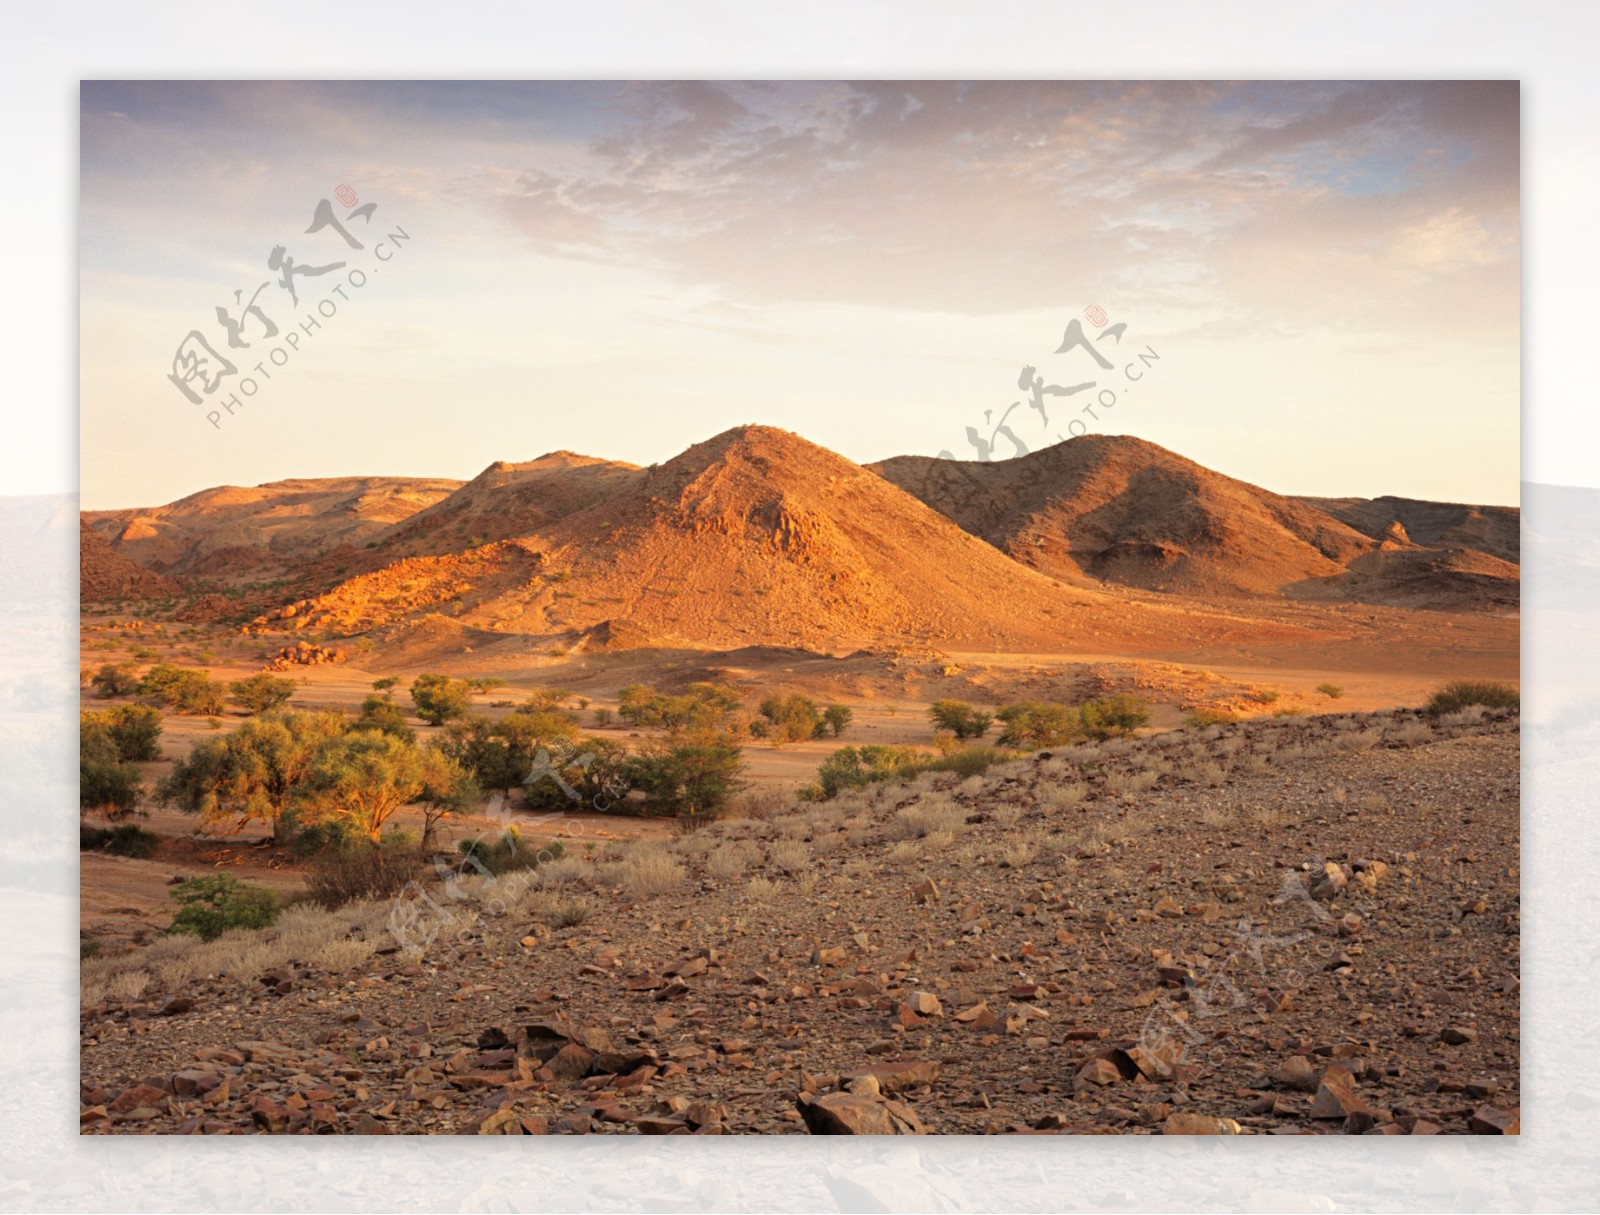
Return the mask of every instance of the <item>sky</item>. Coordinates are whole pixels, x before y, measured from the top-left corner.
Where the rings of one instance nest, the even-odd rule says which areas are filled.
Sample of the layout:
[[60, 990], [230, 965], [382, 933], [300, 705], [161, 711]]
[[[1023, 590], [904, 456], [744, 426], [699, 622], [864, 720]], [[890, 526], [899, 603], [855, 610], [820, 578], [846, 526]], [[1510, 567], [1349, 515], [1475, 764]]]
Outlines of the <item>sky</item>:
[[1502, 504], [1518, 501], [1520, 380], [1519, 91], [1516, 82], [358, 82], [102, 82], [81, 87], [80, 376], [82, 505], [88, 509], [157, 505], [215, 485], [359, 474], [470, 478], [496, 460], [525, 461], [558, 449], [649, 465], [742, 422], [781, 426], [862, 463], [902, 454], [1008, 457], [1080, 433], [1132, 434], [1272, 491], [1323, 496], [1402, 496]]

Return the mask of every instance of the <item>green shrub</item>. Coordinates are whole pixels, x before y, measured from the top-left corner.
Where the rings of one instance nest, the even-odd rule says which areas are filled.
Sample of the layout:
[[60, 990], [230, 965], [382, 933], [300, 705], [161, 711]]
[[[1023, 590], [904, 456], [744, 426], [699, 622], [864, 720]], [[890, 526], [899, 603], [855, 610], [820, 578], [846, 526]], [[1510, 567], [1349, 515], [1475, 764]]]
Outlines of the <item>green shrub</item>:
[[103, 850], [111, 854], [141, 859], [146, 859], [154, 855], [159, 847], [160, 836], [134, 824], [121, 824], [108, 829], [91, 827], [80, 823], [80, 850]]
[[242, 680], [234, 681], [230, 686], [233, 700], [252, 715], [272, 711], [287, 703], [298, 687], [293, 680], [262, 672]]
[[312, 823], [294, 830], [291, 848], [296, 856], [310, 858], [359, 846], [367, 846], [368, 842], [349, 818], [340, 817]]
[[140, 681], [130, 664], [104, 664], [91, 678], [90, 683], [98, 696], [105, 698], [133, 695], [138, 689]]
[[1266, 704], [1271, 704], [1276, 702], [1280, 698], [1280, 694], [1277, 690], [1271, 689], [1256, 689], [1252, 694], [1252, 698], [1259, 703]]
[[628, 786], [645, 793], [647, 812], [675, 817], [709, 819], [718, 817], [744, 784], [739, 778], [745, 764], [738, 744], [726, 735], [710, 733], [658, 744], [627, 757], [620, 770]]
[[438, 726], [463, 715], [468, 709], [470, 688], [466, 681], [439, 674], [422, 674], [411, 683], [410, 695], [418, 717], [430, 725]]
[[1188, 711], [1186, 716], [1190, 725], [1201, 727], [1219, 724], [1232, 724], [1244, 720], [1239, 714], [1229, 710], [1201, 707], [1197, 707]]
[[122, 759], [119, 747], [109, 727], [99, 722], [80, 723], [80, 811], [97, 810], [113, 818], [129, 815], [137, 809], [142, 792], [137, 769], [133, 764]]
[[830, 799], [847, 790], [863, 788], [873, 782], [907, 778], [933, 757], [927, 753], [912, 748], [880, 745], [848, 746], [835, 751], [819, 768], [817, 783], [822, 798]]
[[853, 720], [853, 711], [848, 707], [831, 703], [823, 710], [823, 720], [828, 730], [833, 737], [839, 737]]
[[242, 884], [230, 874], [219, 873], [185, 880], [173, 887], [169, 894], [179, 905], [179, 910], [168, 929], [169, 933], [195, 935], [206, 941], [212, 941], [231, 929], [259, 929], [269, 926], [276, 920], [279, 910], [277, 898], [269, 889]]
[[1324, 682], [1316, 687], [1315, 691], [1331, 699], [1337, 699], [1343, 696], [1343, 689], [1338, 685], [1328, 682]]
[[120, 760], [132, 762], [145, 762], [160, 759], [159, 739], [162, 731], [160, 712], [153, 707], [144, 705], [120, 705], [105, 709], [80, 711], [80, 729], [89, 725], [103, 726], [115, 742]]
[[524, 840], [513, 827], [503, 833], [498, 840], [491, 841], [479, 838], [462, 839], [457, 845], [459, 853], [470, 863], [473, 869], [499, 875], [521, 870], [533, 869], [563, 856], [565, 851], [563, 844], [557, 839], [542, 847], [536, 847]]
[[1014, 753], [996, 746], [975, 746], [955, 749], [945, 754], [935, 757], [924, 770], [939, 772], [950, 772], [963, 776], [981, 775], [994, 765], [1016, 758]]
[[352, 725], [353, 729], [377, 730], [409, 743], [415, 739], [415, 732], [407, 722], [404, 712], [385, 696], [371, 695], [365, 698]]
[[604, 707], [593, 709], [593, 720], [596, 727], [605, 727], [609, 725], [612, 717], [612, 710]]
[[952, 700], [939, 700], [929, 708], [929, 715], [936, 728], [950, 731], [959, 740], [982, 737], [994, 720], [991, 714], [973, 708], [969, 703]]
[[1519, 709], [1520, 696], [1517, 689], [1507, 684], [1489, 681], [1452, 681], [1434, 693], [1423, 710], [1432, 716], [1455, 712], [1472, 705], [1479, 705], [1492, 709]]
[[1029, 749], [1063, 745], [1079, 737], [1083, 731], [1081, 716], [1078, 710], [1064, 704], [1044, 702], [1023, 702], [1002, 708], [997, 714], [1004, 727], [997, 741], [999, 746]]
[[220, 681], [211, 680], [203, 671], [187, 669], [164, 663], [152, 667], [139, 683], [138, 691], [181, 714], [202, 716], [220, 714], [226, 711], [227, 689]]
[[1098, 740], [1121, 735], [1131, 735], [1137, 728], [1146, 724], [1149, 719], [1148, 707], [1145, 702], [1127, 693], [1089, 701], [1080, 707], [1080, 716], [1085, 734]]
[[769, 697], [760, 704], [758, 711], [769, 724], [767, 735], [778, 745], [788, 742], [796, 742], [821, 736], [828, 727], [816, 703], [803, 695], [796, 694], [785, 697]]

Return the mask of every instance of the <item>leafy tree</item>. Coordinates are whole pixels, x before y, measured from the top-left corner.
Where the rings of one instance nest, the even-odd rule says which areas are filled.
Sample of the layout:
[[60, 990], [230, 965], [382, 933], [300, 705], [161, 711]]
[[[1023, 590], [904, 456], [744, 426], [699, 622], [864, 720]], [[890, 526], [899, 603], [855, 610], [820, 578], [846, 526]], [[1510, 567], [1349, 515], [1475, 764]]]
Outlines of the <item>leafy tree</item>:
[[400, 679], [395, 676], [386, 676], [372, 681], [371, 686], [374, 692], [392, 694], [392, 689], [399, 685]]
[[794, 742], [820, 736], [827, 727], [815, 702], [802, 695], [795, 694], [785, 697], [769, 697], [760, 704], [758, 711], [769, 723], [768, 734], [778, 746], [786, 742]]
[[1130, 735], [1150, 720], [1147, 703], [1129, 693], [1089, 701], [1080, 707], [1080, 717], [1084, 733], [1096, 739]]
[[422, 674], [411, 683], [410, 695], [418, 716], [428, 724], [437, 726], [466, 714], [470, 690], [466, 681], [439, 674]]
[[425, 786], [420, 797], [424, 824], [421, 847], [425, 850], [433, 843], [438, 822], [447, 816], [470, 813], [482, 799], [482, 792], [472, 773], [461, 764], [444, 756], [442, 760], [443, 768], [437, 777]]
[[844, 729], [850, 725], [853, 719], [853, 711], [845, 706], [832, 704], [827, 706], [823, 712], [823, 719], [830, 733], [836, 738], [842, 735]]
[[139, 684], [139, 692], [185, 715], [217, 715], [226, 711], [227, 689], [223, 683], [210, 679], [204, 672], [162, 663], [150, 668]]
[[319, 748], [306, 783], [306, 805], [313, 819], [343, 817], [376, 845], [393, 814], [412, 801], [450, 797], [449, 790], [462, 769], [437, 748], [412, 745], [379, 730], [350, 730]]
[[288, 702], [298, 687], [293, 680], [261, 672], [245, 679], [234, 681], [230, 686], [233, 700], [249, 713], [256, 714], [268, 712], [281, 707]]
[[264, 824], [275, 839], [282, 835], [285, 818], [293, 812], [324, 748], [344, 736], [345, 722], [338, 712], [279, 711], [249, 719], [227, 736], [199, 741], [186, 759], [179, 761], [158, 789], [158, 796], [187, 813], [198, 814], [206, 823], [218, 825], [231, 821], [236, 829], [253, 820]]
[[114, 819], [129, 816], [137, 810], [141, 792], [137, 767], [123, 759], [116, 739], [109, 726], [92, 720], [80, 723], [80, 807], [82, 811], [97, 810]]
[[525, 787], [525, 797], [529, 807], [546, 808], [583, 805], [604, 811], [623, 798], [629, 788], [628, 755], [626, 747], [616, 741], [587, 737], [549, 749], [544, 753], [550, 769], [536, 769], [530, 773], [540, 777]]
[[1080, 737], [1084, 730], [1079, 710], [1059, 703], [1030, 701], [1003, 707], [996, 715], [1005, 727], [997, 740], [999, 746], [1030, 749], [1061, 745]]
[[992, 724], [993, 716], [964, 702], [946, 699], [935, 702], [930, 708], [929, 715], [936, 727], [953, 733], [958, 740], [982, 737]]
[[132, 666], [128, 664], [105, 664], [90, 678], [90, 683], [96, 694], [102, 698], [109, 698], [133, 695], [139, 688], [140, 681]]
[[648, 726], [659, 724], [658, 719], [653, 716], [653, 705], [657, 698], [657, 694], [654, 689], [642, 684], [629, 684], [620, 689], [618, 696], [619, 702], [618, 715], [635, 726]]
[[506, 686], [506, 680], [495, 677], [484, 677], [470, 679], [466, 681], [470, 691], [476, 693], [488, 692]]
[[168, 930], [169, 934], [193, 934], [205, 941], [213, 941], [230, 929], [261, 929], [269, 926], [276, 920], [279, 910], [276, 897], [270, 889], [242, 884], [230, 874], [220, 873], [187, 879], [174, 886], [169, 894], [180, 906]]
[[80, 711], [80, 728], [89, 725], [103, 726], [108, 730], [117, 747], [119, 758], [124, 761], [146, 762], [160, 759], [159, 739], [162, 731], [160, 712], [153, 707], [142, 705], [121, 705], [101, 710]]
[[377, 730], [409, 742], [414, 740], [415, 732], [408, 723], [402, 710], [384, 696], [372, 695], [365, 698], [351, 728]]
[[558, 709], [573, 696], [567, 689], [556, 687], [540, 687], [532, 690], [524, 703], [523, 708], [538, 711], [546, 711]]
[[629, 757], [622, 767], [629, 785], [645, 793], [650, 812], [688, 819], [709, 819], [717, 817], [744, 783], [739, 778], [744, 766], [740, 746], [725, 734], [706, 732], [692, 737], [656, 743]]

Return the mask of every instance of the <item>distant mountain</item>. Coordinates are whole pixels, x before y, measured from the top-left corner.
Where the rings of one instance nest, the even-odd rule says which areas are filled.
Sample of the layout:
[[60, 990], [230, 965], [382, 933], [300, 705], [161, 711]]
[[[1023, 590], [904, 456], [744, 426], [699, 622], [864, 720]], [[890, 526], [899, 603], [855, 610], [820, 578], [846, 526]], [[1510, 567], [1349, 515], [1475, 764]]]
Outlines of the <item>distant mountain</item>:
[[145, 598], [177, 594], [180, 588], [170, 579], [142, 566], [113, 550], [107, 540], [85, 522], [80, 522], [80, 597], [83, 603], [125, 598]]
[[158, 573], [216, 576], [268, 573], [368, 543], [394, 525], [448, 496], [463, 484], [456, 480], [388, 477], [349, 477], [322, 479], [291, 479], [250, 488], [222, 487], [205, 490], [161, 507], [84, 512], [82, 517], [118, 554]]
[[1077, 437], [1023, 457], [988, 464], [900, 456], [868, 467], [1022, 563], [1076, 584], [1111, 583], [1194, 598], [1282, 595], [1310, 599], [1342, 599], [1459, 609], [1515, 607], [1518, 585], [1516, 508], [1442, 505], [1396, 498], [1326, 500], [1283, 496], [1219, 474], [1149, 442], [1126, 436]]
[[578, 510], [622, 493], [644, 475], [637, 466], [558, 451], [524, 463], [496, 462], [454, 492], [383, 531], [375, 546], [380, 557], [389, 560], [399, 555], [438, 555], [496, 540], [531, 534]]

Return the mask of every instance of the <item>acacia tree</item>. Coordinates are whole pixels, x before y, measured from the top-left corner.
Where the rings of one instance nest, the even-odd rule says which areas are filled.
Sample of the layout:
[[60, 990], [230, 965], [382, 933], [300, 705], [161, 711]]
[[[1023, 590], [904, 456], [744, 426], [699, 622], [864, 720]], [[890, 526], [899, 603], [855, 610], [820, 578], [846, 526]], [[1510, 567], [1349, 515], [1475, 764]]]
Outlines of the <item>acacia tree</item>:
[[422, 674], [411, 683], [410, 694], [418, 716], [428, 724], [436, 726], [463, 715], [467, 711], [471, 689], [466, 681], [439, 674]]
[[285, 705], [297, 689], [296, 683], [290, 679], [274, 676], [266, 672], [261, 672], [245, 679], [233, 681], [230, 686], [233, 701], [243, 707], [247, 713], [258, 714], [272, 711]]
[[435, 747], [420, 747], [378, 730], [351, 730], [320, 749], [308, 778], [305, 806], [319, 818], [343, 818], [376, 845], [393, 814], [406, 805], [419, 800], [434, 807], [453, 806], [466, 799], [463, 769]]
[[234, 831], [251, 821], [263, 822], [275, 839], [280, 837], [286, 816], [293, 810], [323, 749], [344, 734], [345, 722], [338, 712], [289, 711], [265, 714], [248, 720], [226, 736], [200, 741], [185, 760], [180, 760], [158, 788], [158, 797], [188, 813], [198, 814], [209, 826], [232, 821]]

